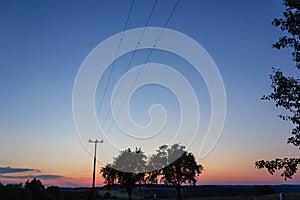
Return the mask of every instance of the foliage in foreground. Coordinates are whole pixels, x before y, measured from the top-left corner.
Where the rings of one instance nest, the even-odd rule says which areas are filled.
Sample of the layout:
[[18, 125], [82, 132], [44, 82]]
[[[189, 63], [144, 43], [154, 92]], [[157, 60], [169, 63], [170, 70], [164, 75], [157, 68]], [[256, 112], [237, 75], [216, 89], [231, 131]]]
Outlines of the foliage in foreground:
[[[282, 71], [278, 70], [274, 70], [274, 73], [270, 77], [273, 85], [271, 85], [273, 92], [267, 96], [263, 96], [263, 100], [274, 100], [276, 107], [280, 107], [288, 111], [289, 115], [280, 115], [279, 117], [284, 120], [292, 122], [294, 126], [292, 130], [292, 136], [289, 137], [287, 142], [295, 146], [300, 146], [300, 82], [297, 78], [284, 75]], [[284, 0], [285, 11], [283, 12], [284, 18], [273, 19], [272, 25], [278, 27], [288, 35], [280, 38], [272, 47], [278, 49], [291, 48], [293, 60], [297, 69], [300, 69], [300, 0]], [[270, 161], [261, 160], [254, 163], [258, 169], [266, 168], [270, 174], [274, 174], [275, 171], [283, 169], [282, 175], [287, 181], [287, 178], [291, 178], [297, 171], [297, 166], [300, 165], [300, 158], [277, 158]]]

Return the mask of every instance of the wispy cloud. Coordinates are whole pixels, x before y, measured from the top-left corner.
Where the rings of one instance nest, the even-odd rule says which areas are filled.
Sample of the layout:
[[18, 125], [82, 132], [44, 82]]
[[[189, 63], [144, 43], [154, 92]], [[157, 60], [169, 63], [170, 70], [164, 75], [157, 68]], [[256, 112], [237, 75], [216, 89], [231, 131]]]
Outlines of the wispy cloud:
[[32, 175], [16, 176], [10, 176], [0, 175], [1, 178], [14, 179], [31, 179], [35, 178], [39, 179], [50, 180], [63, 178], [63, 176], [57, 175]]
[[42, 172], [38, 169], [22, 168], [17, 168], [5, 167], [0, 167], [0, 174], [14, 173], [25, 172]]
[[[31, 179], [35, 178], [47, 180], [59, 179], [63, 177], [63, 176], [58, 175], [44, 174], [38, 174], [42, 171], [38, 169], [24, 168], [18, 168], [4, 167], [0, 167], [0, 178], [13, 179]], [[11, 174], [18, 173], [25, 173], [27, 172], [33, 172], [33, 174], [27, 175], [13, 175]], [[11, 175], [6, 175], [9, 174]]]

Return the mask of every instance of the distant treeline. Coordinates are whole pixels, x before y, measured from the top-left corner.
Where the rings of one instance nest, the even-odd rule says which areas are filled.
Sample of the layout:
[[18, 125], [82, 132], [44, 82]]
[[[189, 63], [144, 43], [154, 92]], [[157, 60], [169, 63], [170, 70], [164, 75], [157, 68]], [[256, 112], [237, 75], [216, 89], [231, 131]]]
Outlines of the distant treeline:
[[[3, 200], [64, 200], [89, 199], [91, 193], [91, 189], [87, 187], [85, 188], [60, 188], [56, 186], [52, 186], [45, 188], [41, 181], [36, 179], [29, 181], [29, 180], [24, 184], [7, 184], [5, 185], [0, 183], [0, 199]], [[300, 185], [287, 185], [265, 186], [232, 186], [205, 185], [203, 186], [182, 186], [182, 195], [184, 198], [195, 197], [215, 197], [220, 196], [224, 197], [229, 196], [239, 196], [243, 195], [248, 196], [272, 194], [282, 192], [300, 192]], [[154, 193], [160, 198], [172, 198], [176, 197], [174, 188], [170, 185], [158, 184], [138, 184], [133, 192], [136, 197], [137, 193], [141, 199], [146, 198], [151, 199]], [[105, 198], [118, 199], [117, 191], [125, 193], [124, 187], [116, 184], [109, 187], [105, 186], [100, 188], [96, 188], [98, 194], [97, 199]]]
[[88, 199], [90, 192], [90, 188], [85, 191], [80, 190], [78, 193], [76, 189], [72, 190], [73, 191], [62, 190], [57, 186], [52, 186], [45, 188], [41, 181], [34, 178], [34, 179], [30, 181], [29, 180], [24, 184], [26, 185], [20, 184], [8, 184], [4, 185], [0, 183], [0, 200], [69, 200], [84, 199]]

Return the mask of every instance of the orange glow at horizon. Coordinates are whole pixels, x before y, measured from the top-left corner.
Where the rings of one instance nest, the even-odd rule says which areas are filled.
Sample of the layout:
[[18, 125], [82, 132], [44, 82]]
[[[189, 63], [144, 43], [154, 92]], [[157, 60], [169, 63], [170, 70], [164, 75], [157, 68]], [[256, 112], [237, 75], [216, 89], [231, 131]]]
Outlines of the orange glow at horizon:
[[[276, 172], [273, 176], [268, 173], [266, 169], [259, 170], [255, 168], [254, 163], [252, 158], [247, 158], [251, 161], [246, 161], [238, 158], [233, 162], [226, 162], [226, 158], [218, 157], [208, 157], [202, 161], [196, 160], [204, 166], [204, 171], [199, 175], [197, 185], [243, 185], [251, 185], [264, 184], [268, 185], [281, 184], [300, 184], [300, 173], [296, 174], [293, 178], [286, 181], [280, 176], [281, 172]], [[42, 170], [44, 174], [54, 174], [62, 177], [49, 179], [40, 177], [39, 176], [41, 172], [37, 173], [38, 174], [28, 173], [29, 177], [34, 177], [36, 175], [37, 179], [41, 180], [46, 187], [52, 185], [63, 187], [91, 187], [92, 181], [92, 168], [88, 165], [82, 164], [74, 168], [77, 164], [73, 163], [64, 167], [63, 171], [57, 168], [54, 170]], [[31, 180], [32, 178], [25, 178], [24, 174], [18, 174], [18, 176], [23, 176], [23, 178], [6, 178], [3, 176], [0, 181], [3, 184], [10, 183], [25, 184], [26, 180]], [[103, 167], [103, 164], [98, 163], [96, 173], [96, 188], [105, 185], [105, 181], [101, 176], [99, 172], [100, 167]], [[90, 158], [85, 159], [89, 160]]]
[[[269, 185], [284, 184], [299, 184], [300, 178], [300, 173], [296, 174], [293, 178], [286, 181], [281, 177], [279, 172], [271, 176], [266, 170], [259, 170], [254, 168], [253, 170], [247, 171], [235, 171], [234, 169], [226, 171], [220, 171], [208, 170], [203, 172], [198, 178], [197, 185], [256, 185], [265, 184]], [[81, 176], [73, 176], [69, 175], [56, 179], [50, 179], [36, 178], [41, 180], [43, 184], [47, 187], [52, 185], [62, 187], [91, 187], [92, 179], [91, 175]], [[20, 178], [1, 178], [2, 184], [9, 183], [14, 183], [18, 184], [20, 183], [25, 184], [26, 181], [32, 179]], [[100, 187], [106, 184], [104, 180], [100, 175], [97, 175], [96, 182], [96, 187]]]

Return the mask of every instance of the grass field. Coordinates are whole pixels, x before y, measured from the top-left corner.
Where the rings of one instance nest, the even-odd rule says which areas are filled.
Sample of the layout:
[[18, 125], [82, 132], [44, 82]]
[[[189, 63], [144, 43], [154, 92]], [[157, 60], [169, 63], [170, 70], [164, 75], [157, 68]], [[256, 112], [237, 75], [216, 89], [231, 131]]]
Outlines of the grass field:
[[[183, 188], [182, 193], [183, 200], [280, 200], [280, 194], [274, 194], [275, 190], [268, 191], [271, 188], [261, 186], [257, 188], [256, 186], [242, 187], [237, 187], [213, 186], [203, 186], [199, 187], [187, 187]], [[149, 186], [143, 187], [135, 188], [132, 194], [132, 200], [153, 200], [153, 194], [156, 193], [157, 195], [157, 200], [175, 200], [177, 196], [177, 192], [171, 187], [162, 186], [160, 187]], [[103, 200], [114, 199], [126, 200], [128, 197], [128, 195], [125, 188], [121, 188], [116, 186], [109, 189], [105, 188], [98, 190], [99, 200], [101, 196]], [[284, 193], [284, 200], [300, 200], [300, 193], [299, 192], [295, 193]], [[268, 192], [272, 195], [263, 195], [262, 192]], [[256, 196], [254, 194], [262, 194]], [[218, 197], [210, 197], [212, 196], [220, 196]], [[239, 196], [233, 196], [235, 195], [241, 195]], [[255, 191], [256, 193], [251, 192]]]
[[[279, 200], [279, 194], [274, 194], [276, 195], [255, 196], [243, 196], [225, 197], [208, 197], [190, 198], [183, 198], [183, 200]], [[285, 199], [283, 200], [300, 200], [300, 193], [287, 193], [289, 194], [285, 194]], [[158, 198], [157, 200], [176, 200], [173, 198], [161, 198], [163, 199]], [[121, 200], [126, 200], [127, 198], [125, 197], [123, 198], [117, 198]], [[134, 196], [133, 199], [133, 200], [137, 200], [140, 199]], [[154, 200], [152, 199], [144, 199], [147, 200]], [[105, 199], [108, 200], [110, 199]]]
[[[206, 197], [200, 198], [193, 198], [189, 199], [189, 198], [182, 200], [279, 200], [279, 194], [274, 195], [258, 196], [244, 196], [226, 197], [216, 197], [204, 198]], [[300, 200], [300, 193], [288, 193], [290, 194], [285, 194], [285, 200]], [[172, 200], [170, 199], [163, 199], [166, 200]]]

